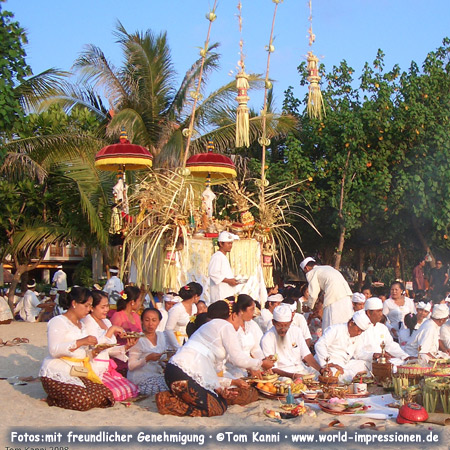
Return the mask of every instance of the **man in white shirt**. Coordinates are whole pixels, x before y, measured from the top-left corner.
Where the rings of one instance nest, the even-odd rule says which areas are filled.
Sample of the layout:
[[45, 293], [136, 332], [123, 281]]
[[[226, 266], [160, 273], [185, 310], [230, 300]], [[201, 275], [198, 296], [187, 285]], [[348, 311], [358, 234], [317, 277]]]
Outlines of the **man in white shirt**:
[[19, 312], [20, 317], [27, 322], [36, 322], [39, 315], [41, 311], [41, 303], [37, 296], [35, 292], [36, 286], [36, 281], [33, 279], [28, 282], [27, 286], [28, 288], [24, 296], [22, 307]]
[[321, 291], [324, 291], [324, 308], [322, 320], [322, 329], [325, 330], [328, 326], [339, 323], [347, 323], [353, 315], [353, 309], [351, 300], [352, 296], [352, 292], [347, 282], [339, 271], [330, 266], [324, 265], [317, 265], [313, 258], [309, 257], [302, 261], [300, 268], [304, 271], [308, 284], [309, 297], [308, 301], [308, 305], [312, 310]]
[[[312, 355], [306, 343], [301, 330], [298, 327], [292, 326], [292, 312], [289, 304], [281, 304], [274, 309], [273, 316], [273, 325], [271, 329], [265, 333], [261, 340], [261, 347], [265, 356], [277, 355], [277, 360], [272, 370], [275, 373], [295, 379], [298, 375], [314, 373], [320, 373], [321, 369], [317, 362]], [[303, 363], [308, 363], [308, 367]]]
[[404, 351], [403, 351], [399, 344], [395, 342], [387, 327], [380, 322], [383, 316], [383, 302], [378, 297], [372, 297], [365, 301], [365, 311], [373, 326], [369, 327], [359, 338], [357, 342], [357, 347], [355, 353], [355, 358], [367, 361], [369, 369], [371, 369], [372, 361], [376, 361], [381, 355], [382, 350], [381, 345], [384, 341], [385, 347], [386, 359], [396, 366], [401, 364], [410, 356]]
[[254, 319], [255, 321], [260, 327], [263, 333], [267, 332], [273, 325], [272, 322], [274, 309], [283, 301], [283, 296], [277, 293], [269, 296], [265, 305], [265, 308], [261, 309], [261, 315]]
[[372, 325], [370, 320], [364, 310], [360, 310], [355, 313], [347, 323], [335, 324], [328, 327], [315, 345], [315, 349], [316, 353], [315, 357], [319, 364], [322, 368], [329, 367], [335, 376], [339, 376], [340, 381], [351, 381], [358, 373], [367, 371], [366, 361], [355, 359], [354, 360], [358, 337]]
[[445, 358], [447, 354], [439, 351], [439, 346], [440, 330], [449, 317], [449, 309], [446, 304], [435, 304], [432, 311], [431, 318], [423, 323], [418, 330], [414, 339], [405, 346], [405, 351], [410, 355], [418, 358], [424, 362], [428, 362], [429, 358]]
[[64, 266], [60, 265], [56, 267], [58, 269], [53, 276], [52, 281], [58, 291], [66, 291], [67, 289], [67, 277], [66, 273], [62, 270]]
[[124, 286], [122, 282], [118, 276], [119, 270], [117, 266], [111, 266], [109, 270], [111, 276], [105, 285], [103, 289], [104, 292], [108, 293], [110, 305], [116, 305], [117, 301], [120, 296], [120, 293], [124, 290]]
[[239, 240], [238, 236], [226, 231], [222, 231], [218, 237], [219, 250], [211, 257], [208, 268], [208, 275], [210, 279], [210, 303], [213, 303], [219, 300], [222, 300], [235, 294], [238, 283], [234, 275], [229, 261], [226, 254], [231, 251], [234, 240]]

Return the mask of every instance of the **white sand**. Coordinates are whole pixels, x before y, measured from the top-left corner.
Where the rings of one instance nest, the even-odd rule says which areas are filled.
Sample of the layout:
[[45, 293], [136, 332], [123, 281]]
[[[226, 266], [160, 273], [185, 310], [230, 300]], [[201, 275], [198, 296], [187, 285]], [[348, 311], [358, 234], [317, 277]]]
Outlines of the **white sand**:
[[[275, 408], [278, 402], [271, 400], [262, 400], [245, 407], [233, 406], [223, 416], [210, 418], [182, 418], [159, 415], [152, 397], [139, 402], [133, 403], [129, 406], [119, 403], [112, 408], [79, 412], [50, 407], [43, 401], [45, 394], [39, 381], [29, 382], [25, 385], [13, 385], [14, 377], [37, 376], [42, 361], [47, 354], [46, 323], [31, 324], [20, 322], [14, 322], [8, 325], [0, 325], [0, 338], [5, 341], [17, 337], [28, 338], [31, 342], [16, 346], [0, 348], [0, 376], [9, 380], [0, 380], [0, 402], [2, 413], [0, 421], [0, 443], [11, 448], [46, 448], [50, 450], [60, 447], [72, 449], [104, 449], [112, 447], [118, 449], [142, 449], [147, 448], [166, 449], [187, 447], [180, 444], [156, 443], [136, 443], [139, 431], [146, 434], [167, 432], [206, 435], [203, 448], [223, 448], [225, 444], [216, 440], [221, 431], [250, 432], [248, 442], [239, 444], [239, 449], [258, 449], [262, 445], [252, 441], [250, 434], [254, 431], [262, 431], [266, 433], [280, 433], [280, 442], [269, 446], [282, 449], [293, 448], [333, 448], [348, 449], [353, 447], [350, 443], [320, 445], [313, 447], [302, 444], [292, 444], [290, 436], [294, 433], [302, 433], [317, 432], [333, 420], [339, 418], [348, 425], [341, 433], [346, 431], [364, 433], [356, 427], [362, 423], [371, 421], [381, 425], [386, 425], [386, 432], [393, 433], [441, 432], [439, 445], [413, 444], [401, 447], [397, 444], [374, 444], [367, 446], [359, 444], [354, 447], [364, 448], [421, 448], [448, 449], [449, 428], [431, 424], [417, 425], [397, 425], [394, 420], [376, 420], [359, 417], [332, 416], [317, 409], [317, 418], [306, 416], [277, 423], [268, 419], [263, 413], [264, 408]], [[16, 430], [23, 432], [27, 428], [40, 436], [60, 431], [65, 438], [70, 430], [76, 433], [97, 433], [102, 430], [133, 435], [134, 442], [127, 444], [80, 444], [24, 443], [12, 442], [11, 431]], [[190, 448], [200, 448], [197, 443]], [[231, 444], [227, 444], [227, 448], [232, 448]]]

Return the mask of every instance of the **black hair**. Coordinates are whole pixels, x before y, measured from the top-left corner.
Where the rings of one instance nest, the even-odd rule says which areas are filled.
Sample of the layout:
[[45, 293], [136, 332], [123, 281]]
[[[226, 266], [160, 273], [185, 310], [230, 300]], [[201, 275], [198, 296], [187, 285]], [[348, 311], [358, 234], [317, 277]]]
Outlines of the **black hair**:
[[304, 297], [306, 290], [307, 288], [308, 290], [308, 283], [303, 284], [300, 288], [300, 293], [302, 297]]
[[192, 287], [188, 284], [180, 288], [178, 295], [182, 298], [183, 301], [192, 299], [196, 294], [197, 296], [196, 289]]
[[189, 286], [194, 291], [196, 295], [201, 296], [203, 292], [203, 288], [201, 284], [196, 282], [191, 282], [186, 286]]
[[410, 332], [410, 336], [412, 335], [416, 325], [417, 325], [417, 315], [412, 313], [408, 313], [410, 314], [405, 315], [404, 320], [404, 325], [408, 328]]
[[194, 321], [188, 323], [186, 327], [186, 333], [189, 337], [196, 332], [199, 328], [210, 320], [212, 320], [208, 317], [208, 313], [201, 313], [197, 315], [196, 314]]
[[132, 301], [137, 301], [140, 295], [140, 289], [136, 286], [127, 286], [124, 290], [124, 294], [126, 295], [126, 299], [122, 298], [124, 297], [120, 297], [117, 301], [117, 311], [121, 311], [125, 309], [128, 303]]
[[85, 304], [88, 300], [88, 299], [92, 297], [92, 292], [88, 288], [82, 287], [76, 286], [78, 287], [73, 287], [69, 293], [65, 292], [61, 292], [59, 296], [59, 305], [65, 310], [69, 309], [73, 301], [80, 304]]
[[[227, 320], [233, 312], [237, 312], [236, 309], [236, 304], [233, 302], [227, 302], [224, 300], [220, 300], [211, 304], [208, 308], [207, 314], [209, 319], [223, 319]], [[229, 310], [231, 305], [231, 311]]]
[[398, 284], [403, 294], [403, 291], [405, 291], [405, 287], [403, 283], [403, 282], [397, 280], [393, 282], [392, 282], [390, 287], [391, 289], [394, 285]]
[[[239, 294], [237, 298], [236, 307], [236, 311], [239, 312], [244, 311], [249, 307], [250, 307], [255, 303], [252, 297], [246, 294]], [[234, 298], [231, 299], [234, 300]]]
[[100, 290], [92, 290], [93, 305], [93, 309], [94, 308], [99, 305], [102, 299], [102, 298], [106, 298], [108, 301], [108, 293], [105, 292]]
[[260, 311], [261, 309], [261, 305], [259, 301], [255, 300], [254, 302], [255, 302], [256, 309], [257, 307]]
[[143, 322], [145, 314], [149, 312], [156, 312], [160, 322], [162, 320], [162, 316], [161, 312], [158, 309], [150, 307], [145, 309], [144, 310], [141, 315], [141, 322]]

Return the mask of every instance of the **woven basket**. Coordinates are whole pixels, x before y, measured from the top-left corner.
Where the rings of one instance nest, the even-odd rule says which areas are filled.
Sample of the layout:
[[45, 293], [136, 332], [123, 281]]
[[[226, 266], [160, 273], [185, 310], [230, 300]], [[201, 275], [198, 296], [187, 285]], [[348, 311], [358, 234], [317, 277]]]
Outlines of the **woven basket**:
[[383, 363], [373, 362], [372, 365], [372, 372], [377, 384], [381, 385], [384, 380], [389, 379], [391, 378], [392, 374], [392, 368], [394, 366], [390, 363]]

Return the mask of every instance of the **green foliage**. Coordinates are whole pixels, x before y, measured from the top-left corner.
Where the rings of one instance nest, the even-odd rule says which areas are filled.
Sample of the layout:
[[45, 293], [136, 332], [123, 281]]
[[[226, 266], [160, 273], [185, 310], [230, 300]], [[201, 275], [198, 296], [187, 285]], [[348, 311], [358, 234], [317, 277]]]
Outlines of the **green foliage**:
[[88, 287], [93, 285], [94, 281], [92, 277], [92, 257], [85, 257], [76, 267], [73, 274], [73, 285], [86, 286]]
[[[449, 250], [450, 204], [450, 151], [448, 137], [450, 130], [449, 122], [450, 106], [450, 40], [444, 39], [443, 46], [428, 55], [421, 69], [413, 62], [407, 72], [401, 72], [397, 65], [390, 70], [385, 70], [384, 53], [380, 49], [372, 64], [366, 63], [359, 81], [359, 87], [353, 76], [354, 70], [344, 61], [323, 77], [322, 93], [327, 107], [327, 115], [321, 121], [310, 118], [300, 111], [301, 102], [293, 97], [291, 88], [285, 92], [284, 110], [299, 117], [300, 125], [296, 134], [288, 136], [284, 153], [286, 160], [285, 168], [293, 179], [307, 179], [299, 193], [310, 206], [319, 229], [325, 236], [324, 241], [310, 243], [311, 250], [336, 247], [338, 233], [345, 233], [345, 238], [352, 247], [376, 247], [389, 241], [392, 249], [398, 243], [422, 253], [427, 245]], [[299, 67], [302, 85], [306, 84], [306, 67], [303, 62]], [[329, 227], [336, 229], [335, 233], [330, 233]]]
[[25, 58], [26, 54], [22, 45], [27, 43], [25, 32], [20, 26], [18, 22], [13, 21], [13, 14], [7, 11], [3, 10], [0, 3], [0, 111], [0, 133], [10, 133], [13, 129], [18, 127], [23, 116], [23, 112], [14, 89], [17, 84], [23, 81], [26, 76], [31, 74], [31, 69], [26, 63]]

